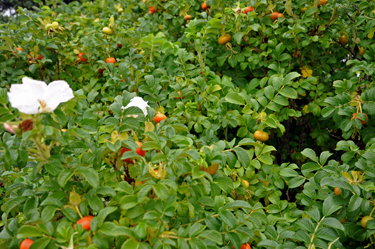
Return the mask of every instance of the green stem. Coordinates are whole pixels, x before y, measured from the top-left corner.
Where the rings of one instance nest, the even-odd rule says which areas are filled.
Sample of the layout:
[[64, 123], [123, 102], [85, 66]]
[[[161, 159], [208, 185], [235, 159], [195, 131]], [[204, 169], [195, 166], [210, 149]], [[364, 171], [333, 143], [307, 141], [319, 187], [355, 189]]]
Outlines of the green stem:
[[312, 249], [313, 247], [313, 241], [315, 237], [315, 235], [322, 221], [324, 220], [325, 216], [322, 217], [322, 218], [318, 223], [313, 234], [311, 238], [310, 243], [308, 247], [308, 249]]
[[42, 145], [40, 143], [37, 139], [34, 139], [34, 142], [36, 146], [40, 152], [40, 156], [41, 155], [43, 159], [48, 160], [48, 159], [50, 156], [50, 151], [43, 149]]
[[82, 220], [83, 217], [78, 207], [79, 206], [75, 206], [76, 210], [77, 210], [78, 214]]

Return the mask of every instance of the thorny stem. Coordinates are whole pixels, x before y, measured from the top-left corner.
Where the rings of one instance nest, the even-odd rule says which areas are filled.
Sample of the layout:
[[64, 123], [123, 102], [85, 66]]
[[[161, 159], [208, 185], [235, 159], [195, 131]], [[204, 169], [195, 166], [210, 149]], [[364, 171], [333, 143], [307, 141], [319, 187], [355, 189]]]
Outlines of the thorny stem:
[[311, 238], [310, 243], [308, 247], [308, 249], [312, 249], [313, 247], [312, 248], [313, 244], [313, 241], [315, 237], [315, 235], [322, 221], [324, 220], [325, 216], [322, 217], [322, 218], [318, 223], [313, 234]]

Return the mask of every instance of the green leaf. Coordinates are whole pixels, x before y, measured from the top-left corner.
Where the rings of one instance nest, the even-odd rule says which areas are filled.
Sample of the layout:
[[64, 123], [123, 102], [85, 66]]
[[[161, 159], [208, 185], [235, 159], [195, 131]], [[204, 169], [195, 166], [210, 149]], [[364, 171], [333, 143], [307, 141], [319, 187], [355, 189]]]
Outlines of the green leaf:
[[312, 162], [308, 162], [304, 164], [303, 163], [301, 170], [303, 175], [306, 176], [311, 172], [317, 170], [321, 168], [319, 164]]
[[237, 147], [233, 148], [233, 149], [236, 154], [238, 158], [238, 159], [244, 167], [248, 167], [250, 164], [250, 157], [247, 151], [244, 149], [240, 147]]
[[275, 51], [278, 56], [282, 54], [281, 53], [285, 50], [285, 47], [283, 43], [279, 43], [279, 45], [278, 43], [275, 49]]
[[41, 215], [42, 219], [44, 223], [48, 223], [47, 222], [52, 220], [54, 216], [57, 209], [57, 207], [55, 206], [48, 206], [44, 208]]
[[268, 86], [264, 88], [264, 94], [269, 100], [273, 99], [274, 95], [274, 93], [275, 89], [271, 86]]
[[21, 197], [16, 197], [9, 200], [10, 201], [5, 202], [5, 211], [7, 215], [13, 208], [14, 208], [27, 200], [27, 198], [23, 196], [19, 196]]
[[299, 220], [297, 224], [301, 227], [301, 229], [310, 233], [314, 232], [315, 228], [314, 224], [313, 223], [310, 219], [304, 218], [303, 218]]
[[277, 96], [272, 100], [276, 103], [283, 106], [288, 106], [289, 104], [289, 102], [287, 98], [283, 96], [279, 95]]
[[121, 249], [127, 249], [131, 248], [134, 249], [138, 249], [140, 245], [138, 241], [134, 241], [134, 240], [130, 238], [130, 239], [127, 240], [122, 244]]
[[344, 231], [345, 231], [345, 229], [343, 225], [335, 218], [331, 217], [327, 217], [323, 220], [322, 220], [321, 224], [326, 226], [329, 227], [337, 229]]
[[97, 189], [96, 195], [97, 194], [99, 194], [100, 195], [114, 197], [116, 194], [117, 193], [113, 190], [114, 189], [108, 186], [103, 186], [98, 188]]
[[58, 199], [51, 196], [49, 196], [40, 204], [41, 206], [48, 205], [52, 205], [60, 208], [63, 207], [64, 204]]
[[228, 62], [229, 63], [231, 67], [236, 67], [238, 62], [237, 57], [235, 56], [231, 56], [233, 57], [229, 57]]
[[217, 184], [222, 190], [227, 192], [228, 190], [232, 190], [234, 187], [233, 180], [231, 178], [227, 177], [218, 177], [220, 178], [215, 178], [215, 181]]
[[145, 185], [147, 186], [143, 186], [141, 190], [138, 193], [138, 201], [139, 203], [142, 202], [145, 197], [152, 188], [152, 186], [150, 185]]
[[298, 94], [296, 90], [290, 87], [284, 87], [280, 92], [280, 94], [284, 96], [285, 97], [295, 99], [298, 97]]
[[375, 27], [373, 27], [369, 32], [367, 36], [369, 39], [372, 39], [374, 35], [375, 31]]
[[151, 162], [155, 164], [166, 160], [166, 155], [161, 153], [157, 153], [153, 155], [151, 159]]
[[302, 176], [298, 176], [293, 178], [288, 182], [288, 187], [291, 188], [296, 188], [302, 185], [305, 181], [305, 180]]
[[330, 156], [334, 154], [327, 151], [323, 151], [325, 152], [322, 152], [320, 156], [320, 160], [319, 160], [321, 165], [324, 165], [327, 161]]
[[155, 149], [160, 150], [162, 149], [160, 143], [159, 143], [152, 141], [147, 141], [143, 143], [142, 146], [142, 150], [148, 151], [146, 150], [151, 150]]
[[307, 148], [305, 149], [301, 152], [305, 157], [306, 157], [312, 160], [317, 163], [319, 162], [319, 161], [315, 153], [312, 149], [308, 148]]
[[230, 241], [231, 241], [231, 244], [236, 248], [240, 248], [241, 246], [241, 240], [238, 234], [234, 232], [229, 232], [228, 236]]
[[103, 203], [98, 196], [97, 196], [93, 194], [87, 197], [88, 205], [89, 203], [90, 208], [97, 212], [98, 212], [102, 209], [104, 208], [104, 204]]
[[258, 24], [254, 24], [250, 25], [251, 29], [255, 31], [259, 31], [258, 30], [261, 26]]
[[201, 233], [201, 232], [207, 227], [199, 223], [194, 223], [189, 230], [189, 237], [193, 237], [194, 235], [194, 237]]
[[132, 231], [128, 228], [124, 226], [118, 226], [112, 222], [104, 222], [102, 226], [100, 228], [99, 232], [105, 235], [114, 237], [121, 236], [126, 236], [131, 237], [132, 235]]
[[202, 238], [205, 238], [210, 240], [219, 245], [221, 245], [223, 244], [223, 240], [222, 236], [218, 231], [212, 230], [207, 230], [202, 232], [198, 235], [198, 236]]
[[133, 196], [129, 195], [122, 197], [120, 201], [118, 203], [122, 205], [120, 206], [122, 210], [127, 210], [132, 208], [137, 205], [138, 205], [138, 200], [137, 196]]
[[236, 218], [235, 217], [232, 212], [226, 210], [222, 210], [220, 214], [219, 215], [219, 216], [223, 221], [225, 223], [230, 227], [228, 228], [232, 228], [236, 226], [238, 222]]
[[294, 177], [298, 176], [298, 174], [295, 170], [287, 168], [285, 168], [280, 171], [280, 175], [284, 177]]
[[225, 75], [222, 77], [221, 84], [221, 85], [228, 86], [226, 87], [234, 88], [234, 86], [232, 82], [232, 78]]
[[33, 64], [29, 66], [29, 70], [33, 75], [35, 72], [39, 67], [39, 65], [37, 64]]
[[146, 238], [147, 234], [147, 224], [145, 222], [142, 222], [138, 223], [138, 224], [135, 229], [135, 233], [137, 234], [139, 238], [143, 239]]
[[194, 167], [192, 173], [192, 177], [193, 179], [197, 179], [205, 176], [206, 175], [205, 171], [203, 171], [199, 170], [199, 167]]
[[233, 37], [233, 38], [237, 43], [238, 44], [242, 43], [241, 42], [241, 40], [244, 34], [243, 32], [240, 32], [236, 33]]
[[335, 110], [335, 107], [333, 106], [328, 106], [324, 108], [323, 108], [321, 112], [322, 117], [325, 118], [329, 117]]
[[[148, 131], [143, 134], [146, 136], [147, 136], [156, 142], [159, 143], [159, 140], [156, 134], [150, 131]], [[143, 146], [142, 144], [142, 150], [143, 148], [144, 144]]]
[[235, 208], [244, 208], [251, 209], [251, 205], [248, 202], [240, 200], [236, 200], [234, 201], [229, 203], [224, 206], [223, 209], [228, 210], [226, 209]]
[[254, 146], [259, 148], [260, 149], [263, 147], [258, 143], [253, 140], [254, 139], [249, 138], [245, 138], [241, 140], [238, 144], [239, 146], [248, 145]]
[[65, 169], [63, 170], [62, 170], [57, 178], [57, 180], [58, 184], [62, 187], [64, 187], [69, 179], [73, 176], [74, 172], [69, 171], [71, 170]]
[[163, 201], [165, 201], [169, 196], [169, 191], [167, 187], [163, 184], [159, 182], [156, 186], [153, 187], [154, 190], [157, 196]]
[[34, 242], [30, 247], [29, 249], [43, 249], [47, 247], [47, 246], [51, 241], [51, 239], [46, 237], [42, 238], [41, 238], [35, 241]]
[[60, 162], [56, 160], [51, 160], [53, 161], [49, 161], [51, 162], [44, 165], [44, 170], [45, 168], [47, 172], [54, 176], [56, 176], [64, 169]]
[[80, 126], [81, 126], [85, 129], [89, 131], [96, 131], [98, 127], [98, 122], [96, 120], [90, 119], [84, 119], [80, 121]]
[[328, 196], [324, 201], [323, 206], [323, 215], [327, 217], [331, 215], [333, 213], [341, 208], [341, 206], [336, 205], [333, 200], [332, 196]]
[[122, 141], [118, 140], [113, 144], [111, 142], [107, 141], [106, 142], [107, 147], [113, 152], [117, 152], [121, 147], [121, 142]]
[[225, 100], [230, 103], [240, 105], [244, 105], [245, 103], [242, 97], [242, 96], [237, 93], [233, 92], [228, 93], [225, 97]]
[[326, 177], [322, 179], [320, 183], [321, 187], [326, 186], [326, 185], [335, 188], [337, 187], [341, 189], [346, 189], [352, 192], [354, 192], [354, 189], [351, 184], [349, 184], [347, 180], [344, 178], [346, 180], [341, 180], [334, 179], [331, 177]]
[[257, 246], [261, 247], [261, 246], [274, 248], [278, 248], [279, 246], [279, 245], [276, 241], [270, 240], [263, 240], [257, 244], [259, 245]]
[[286, 77], [285, 77], [283, 81], [283, 85], [287, 84], [294, 79], [301, 76], [302, 75], [296, 72], [291, 72], [289, 73], [288, 73]]
[[319, 222], [321, 218], [321, 217], [320, 213], [319, 208], [318, 208], [314, 206], [314, 207], [311, 208], [311, 210], [307, 211], [304, 212], [311, 217], [315, 222]]
[[365, 103], [364, 103], [363, 107], [363, 111], [369, 115], [375, 115], [375, 102], [367, 102]]
[[23, 208], [23, 212], [26, 213], [32, 212], [34, 209], [38, 208], [38, 204], [39, 200], [38, 198], [33, 197], [29, 199], [28, 199], [24, 205]]
[[362, 202], [362, 198], [357, 195], [353, 195], [350, 199], [348, 207], [348, 212], [354, 212], [360, 208]]
[[264, 155], [262, 155], [258, 157], [258, 160], [265, 164], [270, 165], [272, 165], [273, 161], [272, 157], [270, 156]]
[[[122, 109], [120, 110], [122, 110], [122, 114], [123, 116], [134, 115], [139, 115], [144, 116], [144, 114], [142, 110], [138, 107], [131, 106], [133, 107], [129, 107], [123, 110]], [[120, 105], [120, 109], [121, 107]]]
[[97, 188], [99, 184], [99, 178], [98, 174], [94, 169], [90, 168], [81, 168], [75, 172], [83, 175], [88, 182], [92, 187]]
[[117, 209], [117, 207], [105, 207], [104, 209], [100, 210], [98, 215], [97, 217], [100, 223], [100, 225], [104, 222], [105, 218], [110, 214], [116, 211]]
[[122, 182], [118, 183], [116, 188], [115, 189], [116, 191], [123, 192], [127, 194], [132, 195], [134, 194], [134, 190], [133, 189], [129, 183], [124, 181], [120, 181]]
[[50, 43], [46, 45], [46, 48], [50, 48], [58, 50], [59, 49], [56, 44], [52, 43]]
[[17, 234], [17, 238], [22, 239], [22, 238], [39, 237], [43, 235], [43, 233], [36, 227], [28, 225], [24, 225], [18, 230]]
[[189, 242], [191, 245], [190, 249], [191, 248], [196, 248], [203, 249], [207, 249], [207, 247], [205, 243], [200, 239], [195, 237], [192, 237], [190, 241], [189, 239]]

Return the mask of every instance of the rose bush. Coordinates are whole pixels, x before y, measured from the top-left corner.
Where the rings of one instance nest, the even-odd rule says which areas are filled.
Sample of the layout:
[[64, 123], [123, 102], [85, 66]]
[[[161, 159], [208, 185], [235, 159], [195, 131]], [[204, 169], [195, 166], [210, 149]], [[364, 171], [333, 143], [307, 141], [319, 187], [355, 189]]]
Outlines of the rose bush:
[[188, 1], [124, 1], [105, 0], [43, 6], [31, 11], [19, 8], [19, 16], [1, 25], [0, 88], [0, 216], [0, 248], [76, 248], [99, 249], [121, 248], [293, 248], [371, 248], [373, 244], [375, 230], [373, 193], [375, 189], [375, 154], [374, 139], [375, 91], [372, 77], [375, 67], [374, 18], [375, 2], [355, 0], [250, 1], [246, 2], [209, 0], [200, 2]]

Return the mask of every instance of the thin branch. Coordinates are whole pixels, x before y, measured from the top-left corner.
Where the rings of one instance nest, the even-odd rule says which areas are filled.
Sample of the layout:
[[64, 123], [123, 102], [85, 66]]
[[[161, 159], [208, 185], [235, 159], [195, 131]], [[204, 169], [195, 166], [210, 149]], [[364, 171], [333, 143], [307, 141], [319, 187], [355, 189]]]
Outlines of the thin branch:
[[334, 39], [333, 40], [337, 43], [343, 48], [349, 51], [355, 59], [362, 61], [364, 60], [359, 58], [356, 56], [356, 55], [350, 48], [346, 47], [343, 45], [338, 41]]
[[355, 22], [352, 18], [348, 13], [346, 10], [346, 14], [352, 22]]

